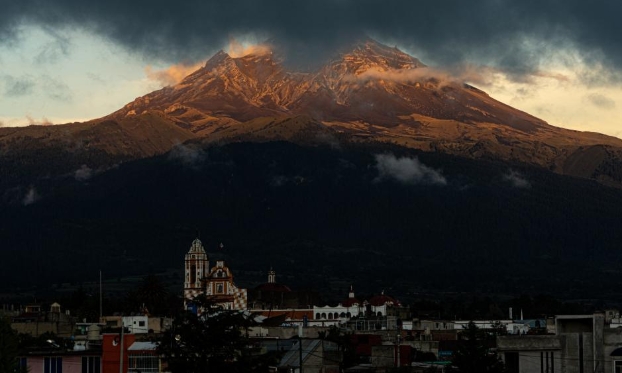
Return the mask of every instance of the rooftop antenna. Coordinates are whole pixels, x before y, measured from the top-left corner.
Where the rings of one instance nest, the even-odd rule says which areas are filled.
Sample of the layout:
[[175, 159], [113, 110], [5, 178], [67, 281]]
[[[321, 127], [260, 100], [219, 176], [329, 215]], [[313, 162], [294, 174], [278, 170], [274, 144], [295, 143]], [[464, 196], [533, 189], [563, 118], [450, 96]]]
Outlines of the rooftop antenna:
[[99, 322], [101, 323], [103, 318], [102, 303], [103, 296], [102, 293], [102, 272], [100, 268], [99, 275]]

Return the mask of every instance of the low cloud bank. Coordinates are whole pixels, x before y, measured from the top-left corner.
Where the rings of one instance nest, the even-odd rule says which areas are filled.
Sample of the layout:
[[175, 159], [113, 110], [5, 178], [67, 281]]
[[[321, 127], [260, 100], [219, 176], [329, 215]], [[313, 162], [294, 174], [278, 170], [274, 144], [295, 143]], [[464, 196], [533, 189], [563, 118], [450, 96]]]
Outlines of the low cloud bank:
[[40, 197], [35, 188], [32, 185], [24, 197], [21, 203], [25, 206], [31, 205], [40, 199]]
[[377, 181], [388, 179], [393, 179], [405, 184], [419, 184], [446, 185], [447, 181], [440, 171], [430, 168], [423, 164], [416, 158], [402, 157], [398, 158], [391, 154], [379, 154], [375, 156], [377, 164], [376, 164], [379, 174]]
[[520, 173], [513, 170], [508, 171], [505, 175], [503, 175], [504, 180], [510, 183], [513, 187], [523, 189], [527, 189], [531, 188], [531, 183], [522, 175]]
[[80, 181], [85, 181], [89, 179], [93, 176], [94, 173], [92, 169], [87, 166], [87, 165], [83, 164], [79, 169], [75, 171], [74, 176], [75, 180]]
[[203, 161], [206, 157], [206, 153], [202, 149], [197, 146], [190, 145], [178, 144], [172, 148], [169, 154], [169, 160], [175, 160], [179, 161], [183, 164], [189, 166], [194, 166]]

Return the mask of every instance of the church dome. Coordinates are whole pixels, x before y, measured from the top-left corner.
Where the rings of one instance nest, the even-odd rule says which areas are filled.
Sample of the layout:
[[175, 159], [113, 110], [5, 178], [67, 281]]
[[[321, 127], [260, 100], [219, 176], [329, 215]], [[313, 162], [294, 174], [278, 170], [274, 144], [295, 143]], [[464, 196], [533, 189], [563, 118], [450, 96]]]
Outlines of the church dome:
[[353, 286], [354, 285], [350, 285], [349, 291], [347, 299], [341, 302], [342, 306], [348, 307], [352, 307], [354, 305], [359, 305], [363, 304], [355, 297]]
[[387, 295], [385, 295], [383, 291], [380, 295], [376, 295], [372, 297], [369, 301], [369, 303], [373, 306], [381, 306], [385, 305], [390, 306], [398, 306], [400, 305], [399, 301]]
[[347, 299], [341, 302], [342, 306], [347, 307], [351, 307], [355, 305], [361, 305], [361, 302], [356, 298], [347, 298]]
[[284, 293], [291, 292], [291, 289], [287, 286], [276, 282], [276, 273], [271, 267], [268, 273], [268, 282], [262, 284], [257, 286], [254, 290], [256, 291], [269, 292], [277, 292]]
[[256, 291], [269, 292], [279, 292], [284, 293], [291, 292], [291, 289], [287, 286], [282, 284], [267, 282], [269, 283], [265, 283], [258, 285], [255, 289]]

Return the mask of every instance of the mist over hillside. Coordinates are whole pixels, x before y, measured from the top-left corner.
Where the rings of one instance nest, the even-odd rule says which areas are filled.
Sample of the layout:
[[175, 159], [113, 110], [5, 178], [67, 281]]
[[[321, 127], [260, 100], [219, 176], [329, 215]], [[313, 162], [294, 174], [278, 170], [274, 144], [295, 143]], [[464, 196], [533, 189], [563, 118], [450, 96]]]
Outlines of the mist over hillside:
[[122, 164], [102, 173], [79, 179], [72, 175], [35, 185], [36, 199], [3, 204], [0, 214], [2, 281], [4, 289], [45, 283], [91, 281], [100, 268], [110, 277], [182, 266], [184, 255], [198, 230], [210, 256], [228, 260], [240, 286], [249, 286], [261, 281], [270, 265], [278, 271], [280, 280], [294, 287], [312, 287], [325, 292], [340, 292], [333, 283], [355, 283], [360, 290], [372, 292], [387, 289], [405, 296], [422, 291], [503, 293], [552, 293], [564, 298], [614, 298], [619, 295], [615, 280], [619, 273], [620, 252], [622, 191], [589, 181], [553, 174], [535, 167], [491, 161], [475, 160], [383, 144], [343, 144], [339, 147], [321, 146], [307, 147], [285, 142], [237, 143], [219, 146], [188, 142], [163, 155]]

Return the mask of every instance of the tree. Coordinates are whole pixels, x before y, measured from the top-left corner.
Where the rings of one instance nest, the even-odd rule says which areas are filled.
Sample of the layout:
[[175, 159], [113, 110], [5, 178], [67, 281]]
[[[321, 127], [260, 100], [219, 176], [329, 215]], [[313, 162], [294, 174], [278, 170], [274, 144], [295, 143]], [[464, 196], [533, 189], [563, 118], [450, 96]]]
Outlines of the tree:
[[152, 315], [166, 315], [170, 314], [170, 297], [162, 281], [155, 274], [150, 274], [143, 278], [143, 280], [139, 287], [134, 290], [127, 293], [125, 297], [124, 311], [130, 313], [140, 311], [144, 312], [148, 311]]
[[486, 332], [478, 328], [472, 320], [462, 332], [458, 347], [453, 356], [452, 363], [462, 373], [501, 373], [505, 371], [504, 365], [495, 353], [490, 351], [490, 347], [493, 345], [494, 337], [490, 337]]
[[198, 296], [194, 301], [204, 312], [199, 316], [187, 311], [174, 319], [172, 328], [164, 334], [159, 344], [158, 350], [168, 364], [169, 370], [174, 373], [181, 372], [197, 373], [218, 372], [249, 372], [252, 365], [247, 353], [248, 347], [248, 340], [243, 331], [252, 325], [251, 315], [243, 311], [232, 311], [224, 310], [208, 300], [205, 296]]
[[14, 372], [18, 369], [17, 360], [19, 349], [19, 342], [17, 334], [11, 327], [9, 323], [4, 318], [0, 318], [0, 372]]
[[497, 319], [496, 321], [491, 321], [491, 326], [492, 332], [494, 337], [503, 335], [507, 335], [507, 326]]
[[327, 331], [318, 333], [320, 338], [326, 340], [334, 342], [338, 344], [339, 348], [342, 358], [341, 364], [343, 368], [348, 368], [353, 366], [358, 363], [358, 357], [356, 354], [356, 349], [352, 341], [352, 334], [342, 332], [340, 328], [336, 326], [332, 325]]

